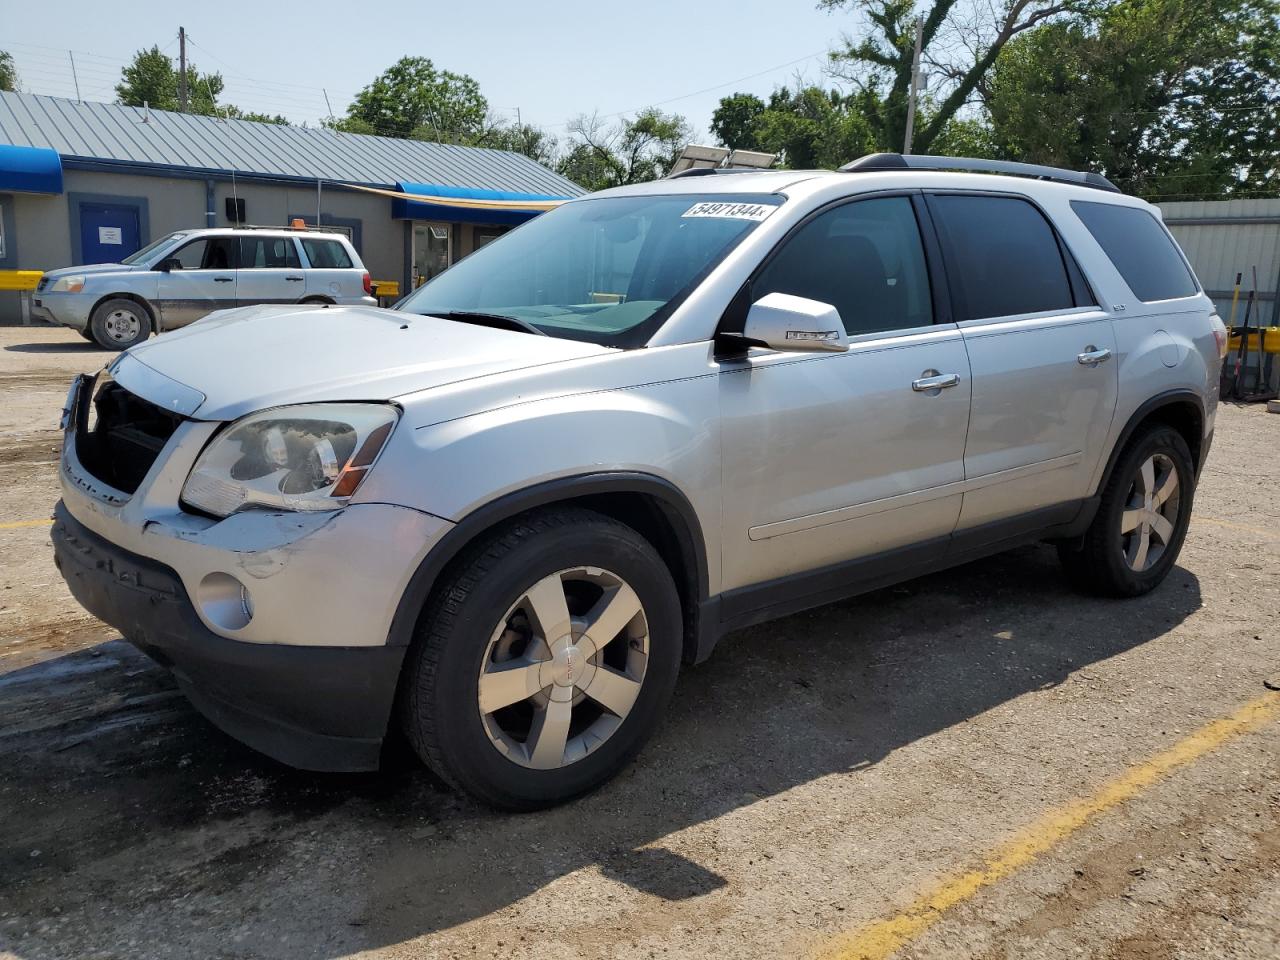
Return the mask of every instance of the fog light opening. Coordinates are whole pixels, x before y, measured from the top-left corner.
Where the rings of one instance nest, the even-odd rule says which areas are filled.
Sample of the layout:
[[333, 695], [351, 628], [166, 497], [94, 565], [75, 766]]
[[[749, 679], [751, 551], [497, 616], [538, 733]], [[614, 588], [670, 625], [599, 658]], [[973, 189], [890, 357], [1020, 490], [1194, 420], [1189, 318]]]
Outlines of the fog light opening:
[[201, 612], [209, 622], [223, 629], [236, 630], [244, 628], [252, 620], [254, 609], [252, 597], [247, 587], [235, 577], [225, 573], [218, 572], [206, 575], [201, 581], [197, 589], [197, 599]]

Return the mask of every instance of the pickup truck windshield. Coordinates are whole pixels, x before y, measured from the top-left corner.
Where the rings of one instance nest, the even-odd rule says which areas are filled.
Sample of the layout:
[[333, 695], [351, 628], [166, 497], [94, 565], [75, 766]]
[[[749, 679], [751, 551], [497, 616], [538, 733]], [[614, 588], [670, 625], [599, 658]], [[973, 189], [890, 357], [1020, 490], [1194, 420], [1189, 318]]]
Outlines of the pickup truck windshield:
[[783, 201], [777, 195], [683, 195], [608, 197], [568, 203], [539, 217], [480, 249], [433, 279], [399, 304], [396, 309], [422, 315], [477, 314], [512, 318], [551, 336], [626, 348], [642, 346], [683, 299], [714, 266]]

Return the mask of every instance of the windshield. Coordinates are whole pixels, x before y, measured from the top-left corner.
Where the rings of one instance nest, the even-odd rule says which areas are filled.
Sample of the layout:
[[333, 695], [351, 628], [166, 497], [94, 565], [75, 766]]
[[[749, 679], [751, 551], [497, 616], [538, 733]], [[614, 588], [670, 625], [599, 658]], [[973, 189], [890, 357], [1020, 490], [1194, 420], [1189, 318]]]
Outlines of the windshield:
[[165, 236], [147, 245], [120, 261], [123, 264], [130, 264], [145, 263], [150, 255], [156, 251], [186, 236], [184, 232], [176, 232]]
[[479, 313], [512, 319], [548, 335], [620, 347], [640, 347], [702, 278], [783, 201], [775, 195], [686, 195], [640, 196], [589, 199], [568, 203], [537, 218], [486, 246], [436, 277], [400, 303], [397, 309], [419, 314], [441, 315]]

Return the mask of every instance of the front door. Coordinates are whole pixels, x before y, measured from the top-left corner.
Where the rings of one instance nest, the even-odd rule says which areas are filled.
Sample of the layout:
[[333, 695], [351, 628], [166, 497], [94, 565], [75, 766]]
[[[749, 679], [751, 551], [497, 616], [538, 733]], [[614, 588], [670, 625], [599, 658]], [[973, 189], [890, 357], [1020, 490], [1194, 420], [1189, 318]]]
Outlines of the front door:
[[451, 227], [447, 223], [415, 222], [413, 234], [413, 285], [415, 289], [446, 270], [452, 264]]
[[117, 263], [142, 247], [138, 207], [130, 205], [81, 201], [79, 205], [81, 255], [84, 264]]
[[1117, 400], [1118, 381], [1113, 322], [1096, 303], [1075, 261], [1041, 211], [1026, 199], [1003, 195], [939, 194], [928, 198], [941, 243], [973, 374], [973, 400], [965, 459], [966, 493], [958, 529], [969, 530], [1002, 521], [1024, 520], [1030, 525], [1069, 520], [1088, 488], [1110, 427]]
[[[850, 351], [842, 354], [802, 354], [752, 350], [745, 360], [725, 363], [720, 378], [723, 462], [723, 576], [726, 591], [916, 545], [942, 552], [960, 514], [964, 443], [969, 413], [970, 375], [962, 334], [954, 323], [935, 323], [935, 305], [917, 218], [917, 206], [907, 195], [854, 201], [823, 212], [797, 230], [751, 284], [751, 301], [778, 290], [835, 305], [853, 342]], [[928, 388], [920, 381], [936, 377], [948, 385]]]
[[183, 326], [201, 318], [211, 312], [236, 306], [236, 270], [239, 253], [236, 237], [218, 237], [203, 237], [185, 244], [167, 258], [171, 269], [161, 273], [158, 282], [159, 305], [165, 329]]
[[294, 238], [248, 235], [240, 237], [240, 258], [236, 276], [236, 301], [239, 305], [297, 303], [306, 292], [306, 281]]

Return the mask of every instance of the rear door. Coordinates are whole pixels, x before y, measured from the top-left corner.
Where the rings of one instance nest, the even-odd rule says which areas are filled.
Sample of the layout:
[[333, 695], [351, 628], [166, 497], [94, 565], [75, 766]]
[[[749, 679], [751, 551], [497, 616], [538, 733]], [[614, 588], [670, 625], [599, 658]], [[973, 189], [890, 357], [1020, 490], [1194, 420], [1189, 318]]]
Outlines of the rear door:
[[[853, 342], [848, 353], [806, 354], [753, 350], [743, 359], [723, 362], [719, 378], [723, 460], [723, 578], [726, 591], [827, 568], [847, 582], [842, 564], [912, 546], [943, 551], [960, 513], [965, 433], [969, 414], [970, 375], [962, 336], [935, 293], [918, 219], [924, 208], [910, 196], [885, 196], [846, 202], [815, 215], [787, 238], [750, 285], [751, 303], [772, 292], [788, 293], [835, 305]], [[749, 591], [730, 601], [747, 609], [726, 609], [729, 618], [769, 604], [768, 589]], [[922, 381], [935, 377], [945, 386], [928, 389]], [[918, 549], [898, 557], [922, 557]]]
[[165, 330], [186, 325], [213, 311], [236, 306], [236, 268], [239, 252], [236, 238], [228, 236], [198, 237], [168, 255], [173, 269], [160, 273], [157, 285], [160, 310]]
[[237, 274], [237, 301], [238, 305], [294, 303], [302, 299], [306, 292], [305, 278], [294, 237], [242, 234], [239, 238], [240, 258]]
[[309, 267], [306, 276], [307, 294], [332, 299], [358, 297], [363, 295], [363, 271], [357, 269], [346, 247], [336, 238], [310, 235], [299, 238]]
[[965, 545], [965, 532], [1016, 535], [1024, 525], [1029, 528], [1070, 520], [1084, 497], [1111, 424], [1117, 400], [1117, 368], [1112, 320], [1095, 301], [1073, 257], [1041, 210], [1024, 196], [964, 193], [932, 193], [927, 198], [942, 247], [955, 310], [968, 352], [973, 379], [972, 407], [964, 458], [965, 492], [957, 534], [958, 546]]

